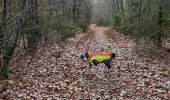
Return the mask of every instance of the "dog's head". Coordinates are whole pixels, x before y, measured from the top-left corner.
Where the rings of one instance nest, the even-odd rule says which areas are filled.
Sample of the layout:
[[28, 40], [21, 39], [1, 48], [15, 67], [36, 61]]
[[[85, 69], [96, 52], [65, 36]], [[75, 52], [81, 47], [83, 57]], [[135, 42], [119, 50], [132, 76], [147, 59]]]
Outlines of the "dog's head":
[[89, 53], [86, 53], [82, 54], [80, 58], [81, 58], [82, 61], [86, 61], [89, 60]]
[[115, 53], [112, 53], [111, 58], [114, 59], [115, 59], [116, 55]]

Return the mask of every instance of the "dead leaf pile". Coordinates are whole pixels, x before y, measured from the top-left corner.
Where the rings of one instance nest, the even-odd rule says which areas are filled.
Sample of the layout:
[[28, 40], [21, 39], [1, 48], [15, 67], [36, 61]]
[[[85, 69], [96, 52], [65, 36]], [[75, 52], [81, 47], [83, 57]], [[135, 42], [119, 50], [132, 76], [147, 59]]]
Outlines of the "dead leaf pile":
[[[133, 54], [133, 48], [135, 44], [132, 40], [125, 36], [115, 33], [116, 40], [107, 37], [105, 33], [109, 28], [99, 27], [92, 25], [91, 27], [95, 33], [93, 40], [88, 41], [84, 40], [85, 34], [79, 34], [74, 38], [69, 39], [67, 43], [63, 45], [64, 49], [57, 45], [49, 47], [44, 47], [40, 49], [33, 57], [28, 55], [23, 57], [15, 57], [12, 62], [10, 68], [10, 79], [5, 82], [3, 81], [2, 85], [3, 89], [0, 89], [0, 98], [5, 99], [35, 99], [42, 100], [40, 99], [55, 100], [78, 100], [82, 99], [99, 100], [150, 100], [168, 100], [170, 93], [170, 60], [169, 55], [163, 52], [159, 53], [155, 56], [138, 56]], [[80, 55], [85, 52], [88, 48], [90, 53], [105, 53], [112, 52], [116, 53], [116, 58], [111, 65], [113, 66], [109, 71], [104, 64], [100, 64], [99, 66], [95, 67], [89, 67], [88, 64], [84, 63], [80, 60]]]

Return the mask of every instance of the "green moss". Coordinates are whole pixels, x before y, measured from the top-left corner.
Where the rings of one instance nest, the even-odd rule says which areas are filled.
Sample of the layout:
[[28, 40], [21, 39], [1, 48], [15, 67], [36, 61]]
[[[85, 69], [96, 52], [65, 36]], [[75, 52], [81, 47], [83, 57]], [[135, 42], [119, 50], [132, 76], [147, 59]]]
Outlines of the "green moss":
[[1, 75], [6, 79], [10, 78], [9, 77], [9, 72], [8, 67], [3, 67], [1, 70]]

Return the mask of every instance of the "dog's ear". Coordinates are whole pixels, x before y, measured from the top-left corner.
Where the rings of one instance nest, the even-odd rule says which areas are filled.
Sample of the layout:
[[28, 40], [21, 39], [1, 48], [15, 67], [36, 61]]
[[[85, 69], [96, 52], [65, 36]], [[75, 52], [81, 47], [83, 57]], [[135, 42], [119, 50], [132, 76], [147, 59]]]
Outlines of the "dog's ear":
[[113, 52], [111, 57], [114, 59], [115, 59], [116, 54], [114, 53]]

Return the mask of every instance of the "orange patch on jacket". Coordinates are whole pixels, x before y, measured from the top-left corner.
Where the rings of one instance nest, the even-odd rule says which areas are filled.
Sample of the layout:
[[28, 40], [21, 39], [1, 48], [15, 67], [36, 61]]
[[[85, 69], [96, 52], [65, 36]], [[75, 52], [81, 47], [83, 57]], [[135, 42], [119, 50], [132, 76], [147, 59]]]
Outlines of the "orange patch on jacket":
[[90, 59], [91, 58], [95, 56], [112, 56], [111, 52], [110, 54], [89, 54]]

